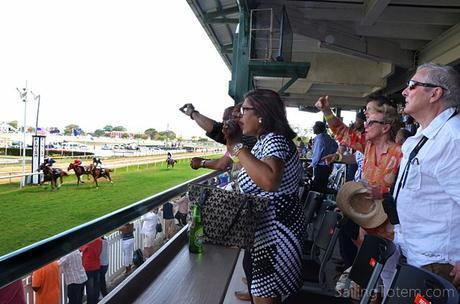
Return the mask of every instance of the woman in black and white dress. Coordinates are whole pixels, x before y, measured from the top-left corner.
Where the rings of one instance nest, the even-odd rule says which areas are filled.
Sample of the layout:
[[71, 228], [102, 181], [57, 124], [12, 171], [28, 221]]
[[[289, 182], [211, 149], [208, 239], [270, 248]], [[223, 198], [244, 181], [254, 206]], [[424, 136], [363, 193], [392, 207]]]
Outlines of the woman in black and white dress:
[[[298, 152], [293, 141], [296, 135], [287, 122], [285, 106], [275, 91], [258, 89], [247, 93], [241, 108], [241, 114], [238, 124], [231, 120], [225, 125], [223, 131], [227, 140], [227, 147], [240, 163], [242, 167], [238, 177], [238, 183], [242, 192], [263, 197], [270, 198], [270, 203], [265, 213], [260, 219], [256, 230], [254, 246], [251, 250], [252, 278], [250, 285], [251, 293], [256, 304], [263, 303], [281, 303], [281, 298], [294, 293], [299, 289], [302, 283], [301, 274], [301, 254], [302, 236], [305, 230], [305, 221], [302, 209], [297, 196], [301, 170]], [[240, 142], [241, 133], [245, 135], [255, 136], [259, 139], [251, 151]]]

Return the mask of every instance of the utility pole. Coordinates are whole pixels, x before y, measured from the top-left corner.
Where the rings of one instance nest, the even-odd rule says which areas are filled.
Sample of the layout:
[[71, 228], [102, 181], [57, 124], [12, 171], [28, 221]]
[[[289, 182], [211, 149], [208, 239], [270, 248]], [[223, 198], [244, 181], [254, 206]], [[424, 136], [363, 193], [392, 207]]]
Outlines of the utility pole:
[[22, 89], [16, 88], [19, 93], [21, 101], [24, 103], [24, 122], [23, 129], [22, 158], [22, 176], [21, 180], [20, 187], [21, 188], [25, 186], [25, 168], [26, 148], [26, 120], [27, 100], [27, 81], [26, 83], [26, 87], [21, 90]]

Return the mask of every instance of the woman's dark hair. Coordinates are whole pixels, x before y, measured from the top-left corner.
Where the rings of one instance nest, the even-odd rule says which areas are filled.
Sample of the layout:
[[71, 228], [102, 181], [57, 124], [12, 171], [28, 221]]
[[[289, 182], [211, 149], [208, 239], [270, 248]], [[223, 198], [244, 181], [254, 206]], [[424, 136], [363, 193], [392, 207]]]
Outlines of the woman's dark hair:
[[262, 130], [261, 134], [266, 134], [271, 132], [282, 135], [291, 140], [295, 138], [296, 134], [289, 125], [287, 119], [285, 106], [278, 93], [274, 91], [266, 89], [255, 89], [245, 94], [244, 98], [248, 100], [255, 109], [256, 115], [262, 119]]

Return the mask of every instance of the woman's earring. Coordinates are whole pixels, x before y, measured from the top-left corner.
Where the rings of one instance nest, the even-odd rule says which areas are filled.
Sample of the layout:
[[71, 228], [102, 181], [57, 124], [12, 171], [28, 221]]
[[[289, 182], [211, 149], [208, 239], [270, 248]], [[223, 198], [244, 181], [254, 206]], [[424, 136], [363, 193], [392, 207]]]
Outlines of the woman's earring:
[[258, 121], [260, 125], [262, 122], [262, 118], [258, 118], [260, 119]]

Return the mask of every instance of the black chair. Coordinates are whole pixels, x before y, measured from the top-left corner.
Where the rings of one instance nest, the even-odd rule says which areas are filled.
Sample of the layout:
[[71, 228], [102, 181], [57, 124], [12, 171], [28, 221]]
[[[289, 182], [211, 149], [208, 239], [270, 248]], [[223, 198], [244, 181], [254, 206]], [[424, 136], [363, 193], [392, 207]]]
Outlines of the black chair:
[[313, 219], [315, 214], [319, 208], [323, 200], [323, 196], [321, 193], [313, 191], [309, 191], [304, 204], [304, 212], [307, 224], [311, 223]]
[[332, 255], [337, 240], [339, 229], [339, 222], [342, 218], [341, 215], [333, 211], [326, 211], [322, 219], [320, 228], [314, 240], [311, 250], [310, 256], [303, 256], [302, 261], [302, 269], [303, 267], [302, 275], [304, 282], [310, 282], [312, 286], [317, 287], [322, 290], [327, 290], [325, 268]]
[[[395, 251], [395, 245], [390, 241], [380, 237], [371, 235], [366, 235], [362, 245], [359, 250], [352, 266], [349, 277], [363, 289], [370, 292], [364, 293], [360, 301], [361, 304], [369, 304], [372, 293], [376, 287], [384, 265], [388, 259]], [[349, 299], [345, 298], [315, 293], [307, 287], [302, 288], [300, 292], [291, 296], [284, 302], [285, 304], [304, 303], [349, 303]]]
[[335, 206], [335, 202], [323, 199], [323, 195], [317, 192], [310, 191], [308, 198], [309, 202], [309, 206], [306, 211], [307, 225], [307, 229], [305, 232], [303, 251], [303, 255], [311, 255], [311, 251], [314, 241], [317, 236], [322, 224], [323, 218], [325, 214], [328, 210], [333, 210]]
[[359, 285], [365, 291], [360, 302], [362, 304], [369, 302], [380, 278], [381, 273], [385, 264], [389, 257], [393, 255], [396, 249], [395, 245], [390, 241], [374, 235], [366, 235], [353, 263], [349, 276], [349, 278]]
[[397, 271], [394, 277], [389, 291], [382, 303], [385, 304], [394, 304], [413, 303], [422, 304], [426, 303], [437, 304], [456, 304], [460, 303], [458, 290], [450, 282], [431, 272], [424, 269], [409, 265], [405, 264], [397, 266]]

